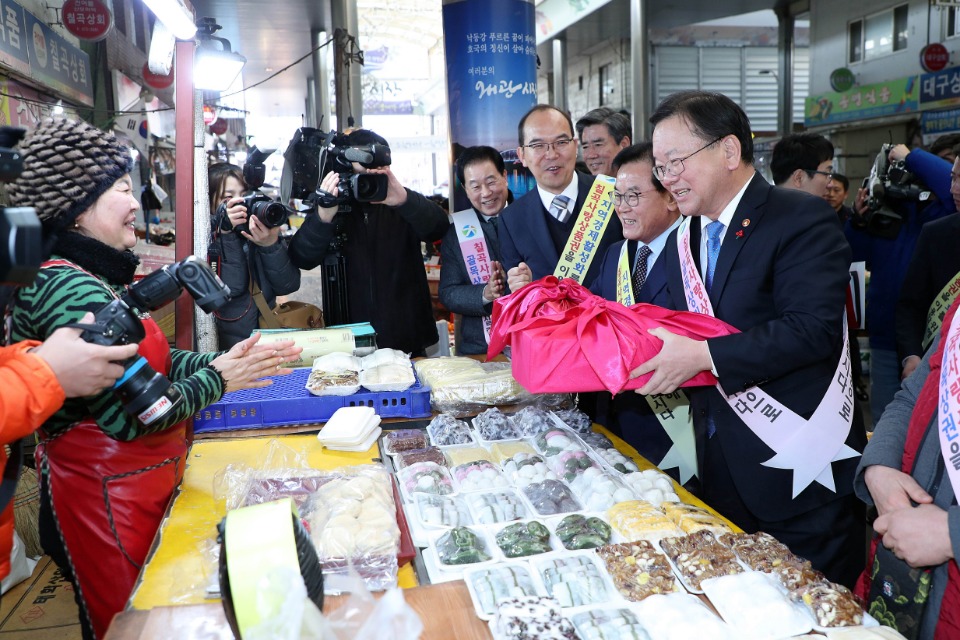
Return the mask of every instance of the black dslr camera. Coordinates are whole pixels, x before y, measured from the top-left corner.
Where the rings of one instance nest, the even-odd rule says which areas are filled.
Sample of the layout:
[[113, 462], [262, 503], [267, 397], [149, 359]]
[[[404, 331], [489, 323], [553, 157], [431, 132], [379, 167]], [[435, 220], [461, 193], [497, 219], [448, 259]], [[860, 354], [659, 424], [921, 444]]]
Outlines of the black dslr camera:
[[[81, 337], [88, 342], [107, 346], [138, 343], [144, 339], [145, 331], [136, 311], [144, 312], [158, 309], [179, 297], [185, 287], [202, 310], [208, 313], [220, 308], [229, 298], [229, 289], [206, 264], [194, 256], [190, 256], [180, 262], [165, 266], [130, 286], [124, 295], [101, 308], [96, 312], [93, 324], [78, 324], [70, 325], [83, 330]], [[149, 425], [162, 418], [180, 404], [183, 397], [164, 375], [155, 371], [142, 356], [137, 355], [123, 362], [125, 372], [112, 387], [128, 413], [136, 416], [142, 424]]]
[[[264, 184], [266, 167], [264, 161], [270, 154], [261, 151], [254, 145], [250, 149], [243, 170], [244, 181], [251, 191], [243, 196], [243, 204], [247, 211], [248, 217], [255, 216], [268, 229], [275, 228], [287, 223], [289, 216], [295, 214], [294, 210], [275, 200], [258, 190]], [[222, 203], [218, 208], [217, 214], [221, 221], [221, 225], [226, 223], [229, 229], [229, 220], [226, 213], [226, 204]], [[235, 226], [236, 232], [249, 231], [249, 225], [246, 223]]]
[[[377, 202], [387, 198], [388, 180], [386, 175], [355, 173], [352, 163], [356, 162], [366, 168], [385, 167], [391, 165], [391, 152], [388, 146], [376, 143], [358, 146], [348, 146], [347, 135], [333, 131], [326, 133], [320, 130], [306, 127], [298, 129], [284, 154], [285, 163], [281, 191], [284, 195], [308, 201], [324, 208], [329, 208], [345, 202]], [[332, 171], [339, 174], [338, 196], [318, 188], [323, 176]]]
[[894, 238], [898, 235], [903, 222], [904, 211], [903, 202], [925, 202], [929, 200], [931, 193], [920, 181], [916, 175], [907, 170], [903, 160], [891, 162], [888, 155], [895, 145], [885, 143], [877, 155], [869, 176], [865, 178], [862, 186], [867, 190], [867, 210], [863, 215], [862, 227], [870, 234], [886, 238]]
[[[44, 257], [42, 227], [34, 209], [30, 207], [0, 207], [0, 238], [6, 239], [0, 250], [0, 284], [11, 286], [28, 286], [34, 281]], [[24, 137], [26, 130], [21, 128], [2, 126], [0, 130], [0, 182], [6, 183], [15, 180], [23, 170], [23, 160], [21, 154], [12, 148]], [[7, 298], [10, 292], [6, 291], [3, 297]]]

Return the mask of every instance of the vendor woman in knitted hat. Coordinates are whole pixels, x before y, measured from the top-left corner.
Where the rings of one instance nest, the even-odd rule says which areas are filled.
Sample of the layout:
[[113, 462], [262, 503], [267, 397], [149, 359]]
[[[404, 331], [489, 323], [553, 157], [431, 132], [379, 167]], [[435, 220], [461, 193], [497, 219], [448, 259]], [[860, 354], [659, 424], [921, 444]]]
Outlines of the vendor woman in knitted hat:
[[[262, 376], [291, 373], [281, 365], [296, 358], [300, 350], [291, 341], [258, 346], [259, 333], [241, 342], [227, 352], [203, 354], [171, 349], [155, 321], [142, 315], [146, 335], [138, 351], [156, 371], [166, 374], [184, 398], [171, 415], [146, 426], [125, 412], [116, 395], [109, 390], [86, 398], [69, 399], [39, 430], [40, 442], [36, 454], [41, 476], [40, 536], [44, 550], [74, 585], [85, 639], [103, 637], [113, 616], [124, 607], [173, 492], [182, 477], [187, 449], [184, 420], [220, 398], [225, 391], [268, 386]], [[95, 312], [121, 295], [132, 282], [139, 259], [131, 250], [137, 241], [133, 226], [139, 206], [129, 174], [132, 167], [131, 152], [114, 137], [85, 123], [64, 119], [47, 119], [27, 135], [21, 145], [25, 170], [7, 189], [12, 205], [35, 207], [54, 252], [31, 286], [17, 292], [12, 319], [13, 340], [46, 339], [59, 327], [79, 321], [87, 311]]]

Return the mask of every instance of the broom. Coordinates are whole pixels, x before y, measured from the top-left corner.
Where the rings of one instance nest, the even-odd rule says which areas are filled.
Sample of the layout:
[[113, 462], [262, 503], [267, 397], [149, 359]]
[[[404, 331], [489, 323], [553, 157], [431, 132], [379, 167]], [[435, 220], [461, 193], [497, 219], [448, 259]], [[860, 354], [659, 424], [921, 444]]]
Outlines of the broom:
[[44, 555], [40, 541], [39, 527], [40, 489], [38, 479], [38, 471], [32, 468], [24, 467], [21, 472], [14, 497], [14, 507], [15, 529], [25, 545], [26, 556], [34, 558]]

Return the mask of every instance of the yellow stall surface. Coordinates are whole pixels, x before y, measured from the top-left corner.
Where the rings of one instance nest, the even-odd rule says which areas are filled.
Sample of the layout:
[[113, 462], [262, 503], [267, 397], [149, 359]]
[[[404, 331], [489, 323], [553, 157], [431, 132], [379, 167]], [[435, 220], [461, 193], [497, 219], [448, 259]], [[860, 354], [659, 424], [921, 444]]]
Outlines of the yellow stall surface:
[[[217, 566], [212, 551], [218, 547], [216, 526], [226, 514], [225, 503], [215, 497], [214, 476], [229, 465], [261, 467], [274, 442], [274, 438], [238, 438], [196, 441], [190, 449], [183, 483], [162, 526], [152, 554], [143, 570], [131, 600], [134, 609], [150, 609], [157, 606], [195, 604], [212, 601], [206, 596], [207, 586], [217, 585]], [[315, 434], [281, 436], [278, 440], [293, 452], [306, 456], [310, 467], [323, 470], [369, 463], [380, 455], [377, 445], [362, 453], [340, 452], [321, 448]], [[399, 582], [403, 588], [416, 586], [417, 582], [412, 567], [408, 565], [400, 569]]]

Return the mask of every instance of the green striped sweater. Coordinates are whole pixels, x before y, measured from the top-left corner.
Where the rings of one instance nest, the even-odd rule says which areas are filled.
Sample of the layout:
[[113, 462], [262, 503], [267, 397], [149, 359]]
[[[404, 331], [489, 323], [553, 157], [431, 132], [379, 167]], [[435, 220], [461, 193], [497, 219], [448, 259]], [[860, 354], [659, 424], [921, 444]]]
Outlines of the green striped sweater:
[[[223, 383], [215, 372], [205, 366], [220, 353], [198, 354], [194, 352], [174, 349], [172, 353], [172, 365], [168, 377], [183, 395], [183, 402], [165, 419], [145, 427], [134, 417], [127, 414], [115, 394], [109, 390], [88, 398], [68, 398], [62, 407], [41, 428], [49, 437], [60, 433], [79, 420], [92, 415], [105, 434], [118, 440], [128, 441], [145, 434], [162, 430], [190, 417], [197, 411], [220, 399], [223, 393]], [[78, 268], [66, 266], [53, 266], [42, 269], [31, 287], [18, 290], [12, 317], [12, 341], [31, 339], [43, 341], [61, 326], [79, 321], [87, 311], [94, 312], [115, 299], [112, 292], [122, 296], [125, 286], [107, 283]]]

